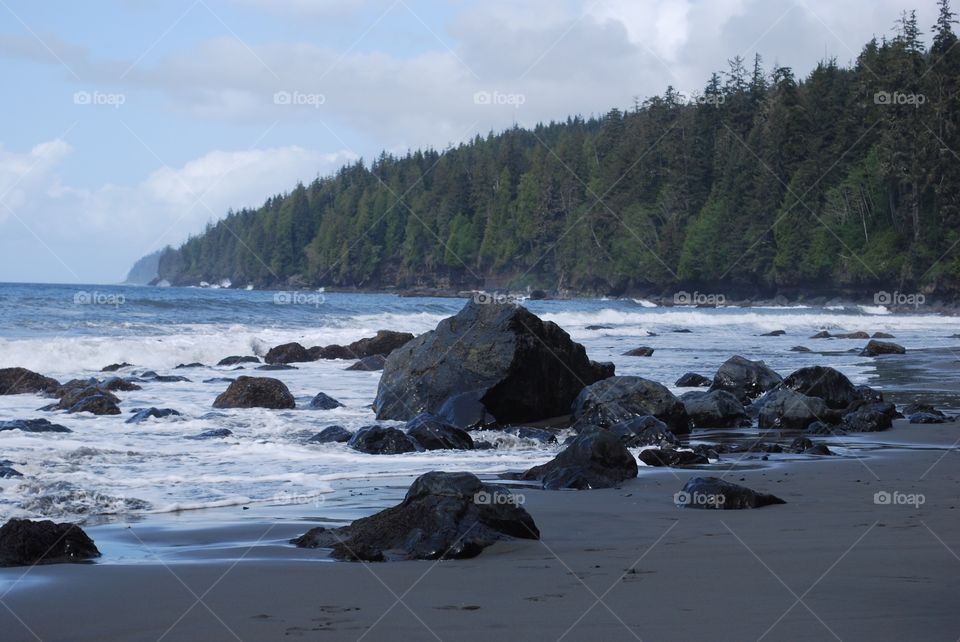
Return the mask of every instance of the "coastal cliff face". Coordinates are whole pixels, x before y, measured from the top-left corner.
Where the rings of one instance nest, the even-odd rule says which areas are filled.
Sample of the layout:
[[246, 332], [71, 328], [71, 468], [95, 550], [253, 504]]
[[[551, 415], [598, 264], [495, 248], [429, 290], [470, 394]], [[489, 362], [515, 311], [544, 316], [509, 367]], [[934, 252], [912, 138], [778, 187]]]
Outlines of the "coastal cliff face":
[[893, 40], [868, 42], [851, 68], [824, 61], [802, 81], [788, 68], [763, 69], [758, 59], [751, 72], [738, 57], [727, 72], [715, 74], [695, 100], [670, 89], [624, 113], [616, 108], [599, 118], [580, 118], [488, 135], [444, 151], [417, 151], [402, 157], [383, 154], [370, 164], [356, 163], [267, 201], [260, 209], [235, 211], [159, 259], [158, 277], [173, 284], [230, 281], [260, 287], [320, 286], [377, 290], [415, 287], [513, 289], [530, 287], [584, 294], [673, 291], [690, 284], [708, 292], [751, 291], [762, 294], [816, 291], [828, 283], [834, 292], [907, 292], [945, 295], [960, 291], [960, 253], [950, 251], [960, 238], [960, 165], [949, 151], [960, 149], [960, 115], [951, 101], [960, 89], [960, 49], [948, 23], [938, 29], [929, 52], [915, 36], [916, 25], [907, 21]]

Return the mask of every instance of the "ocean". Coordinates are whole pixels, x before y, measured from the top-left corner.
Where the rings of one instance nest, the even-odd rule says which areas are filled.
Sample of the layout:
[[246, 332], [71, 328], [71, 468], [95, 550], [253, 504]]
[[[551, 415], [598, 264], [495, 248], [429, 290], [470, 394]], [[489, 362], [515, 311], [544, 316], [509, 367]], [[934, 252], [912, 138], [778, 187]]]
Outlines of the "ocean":
[[[336, 423], [352, 430], [375, 421], [371, 407], [380, 373], [344, 371], [348, 361], [330, 361], [296, 364], [297, 370], [262, 372], [213, 366], [226, 355], [262, 355], [274, 345], [296, 340], [306, 346], [348, 343], [384, 329], [423, 333], [463, 307], [463, 299], [409, 298], [383, 294], [249, 291], [232, 289], [0, 284], [0, 367], [22, 366], [62, 381], [97, 376], [107, 364], [127, 362], [134, 366], [117, 373], [126, 376], [145, 370], [186, 376], [189, 382], [145, 382], [141, 391], [116, 393], [122, 400], [120, 417], [39, 411], [49, 401], [37, 395], [0, 396], [0, 420], [44, 418], [71, 428], [72, 434], [0, 432], [0, 459], [9, 459], [24, 477], [0, 479], [0, 522], [12, 516], [44, 517], [82, 521], [137, 518], [212, 507], [318, 505], [342, 489], [376, 487], [377, 481], [415, 476], [428, 470], [468, 470], [485, 476], [529, 467], [550, 460], [560, 448], [493, 431], [474, 436], [496, 444], [492, 450], [431, 452], [389, 456], [361, 454], [342, 444], [308, 445], [308, 437]], [[886, 361], [857, 356], [866, 340], [811, 340], [817, 331], [889, 333], [913, 355], [928, 354], [957, 366], [957, 318], [928, 313], [892, 314], [881, 306], [783, 307], [659, 307], [642, 300], [577, 299], [521, 302], [537, 315], [561, 325], [597, 361], [615, 361], [618, 374], [638, 375], [661, 382], [680, 393], [672, 382], [689, 370], [709, 377], [732, 354], [763, 360], [783, 375], [806, 365], [828, 365], [839, 369], [856, 383], [868, 383], [887, 392], [917, 392], [918, 380], [903, 376], [903, 369], [884, 371]], [[298, 409], [286, 411], [255, 409], [213, 410], [212, 402], [228, 383], [205, 380], [255, 373], [283, 380], [297, 399]], [[131, 408], [176, 408], [183, 416], [126, 425]], [[922, 384], [944, 409], [957, 411], [951, 382], [937, 398], [938, 375]], [[333, 410], [307, 409], [310, 399], [321, 390], [346, 405]], [[187, 438], [221, 427], [234, 433], [225, 439], [192, 440]], [[652, 357], [626, 357], [621, 353], [641, 345], [655, 348]], [[206, 364], [200, 368], [174, 369], [194, 361]], [[815, 352], [792, 352], [792, 346], [806, 346]], [[774, 330], [786, 331], [782, 336], [760, 336]], [[376, 501], [376, 493], [353, 503]]]

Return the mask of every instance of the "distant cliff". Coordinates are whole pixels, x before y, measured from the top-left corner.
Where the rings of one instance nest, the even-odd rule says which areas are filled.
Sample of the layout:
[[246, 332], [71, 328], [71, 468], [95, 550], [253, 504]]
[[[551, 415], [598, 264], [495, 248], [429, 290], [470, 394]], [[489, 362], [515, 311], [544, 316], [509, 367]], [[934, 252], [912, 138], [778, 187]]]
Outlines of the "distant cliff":
[[125, 284], [143, 285], [152, 283], [158, 278], [159, 272], [159, 266], [161, 255], [165, 252], [173, 251], [169, 248], [165, 248], [147, 255], [138, 260], [130, 269], [124, 281]]

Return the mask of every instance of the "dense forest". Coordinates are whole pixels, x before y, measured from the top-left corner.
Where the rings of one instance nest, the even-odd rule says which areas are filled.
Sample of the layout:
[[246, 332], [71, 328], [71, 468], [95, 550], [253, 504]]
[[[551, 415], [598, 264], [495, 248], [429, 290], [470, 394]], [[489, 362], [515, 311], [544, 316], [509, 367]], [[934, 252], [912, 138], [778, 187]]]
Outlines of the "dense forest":
[[518, 127], [440, 151], [415, 151], [401, 157], [383, 154], [370, 164], [359, 162], [268, 200], [260, 209], [234, 212], [160, 258], [159, 276], [177, 284], [224, 279], [266, 287], [297, 285], [381, 289], [393, 287], [532, 287], [579, 293], [649, 292], [689, 285], [784, 293], [909, 288], [955, 295], [960, 289], [960, 198], [960, 54], [948, 0], [942, 0], [929, 47], [913, 12], [902, 14], [891, 36], [866, 43], [851, 69], [826, 59], [802, 80], [788, 67], [766, 68], [759, 54], [752, 62], [734, 57], [726, 71], [713, 74], [699, 96], [684, 96], [674, 90], [596, 118], [573, 117], [528, 129]]

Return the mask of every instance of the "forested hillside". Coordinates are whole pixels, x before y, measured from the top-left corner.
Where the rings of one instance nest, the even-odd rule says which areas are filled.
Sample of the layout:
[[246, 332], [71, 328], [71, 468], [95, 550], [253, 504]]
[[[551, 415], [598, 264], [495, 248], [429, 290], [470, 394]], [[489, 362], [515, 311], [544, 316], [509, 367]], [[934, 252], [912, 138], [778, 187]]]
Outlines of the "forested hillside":
[[443, 151], [417, 151], [401, 157], [383, 154], [370, 164], [358, 163], [269, 200], [260, 209], [235, 212], [161, 258], [160, 277], [181, 284], [230, 278], [235, 284], [365, 287], [539, 287], [585, 293], [663, 290], [685, 284], [785, 292], [914, 288], [953, 294], [960, 286], [960, 164], [960, 58], [949, 4], [942, 0], [939, 20], [928, 38], [911, 14], [902, 15], [892, 36], [865, 44], [852, 69], [824, 60], [804, 79], [787, 67], [765, 68], [763, 60], [732, 59], [727, 70], [713, 75], [698, 96], [684, 96], [671, 89], [622, 111], [491, 134]]

